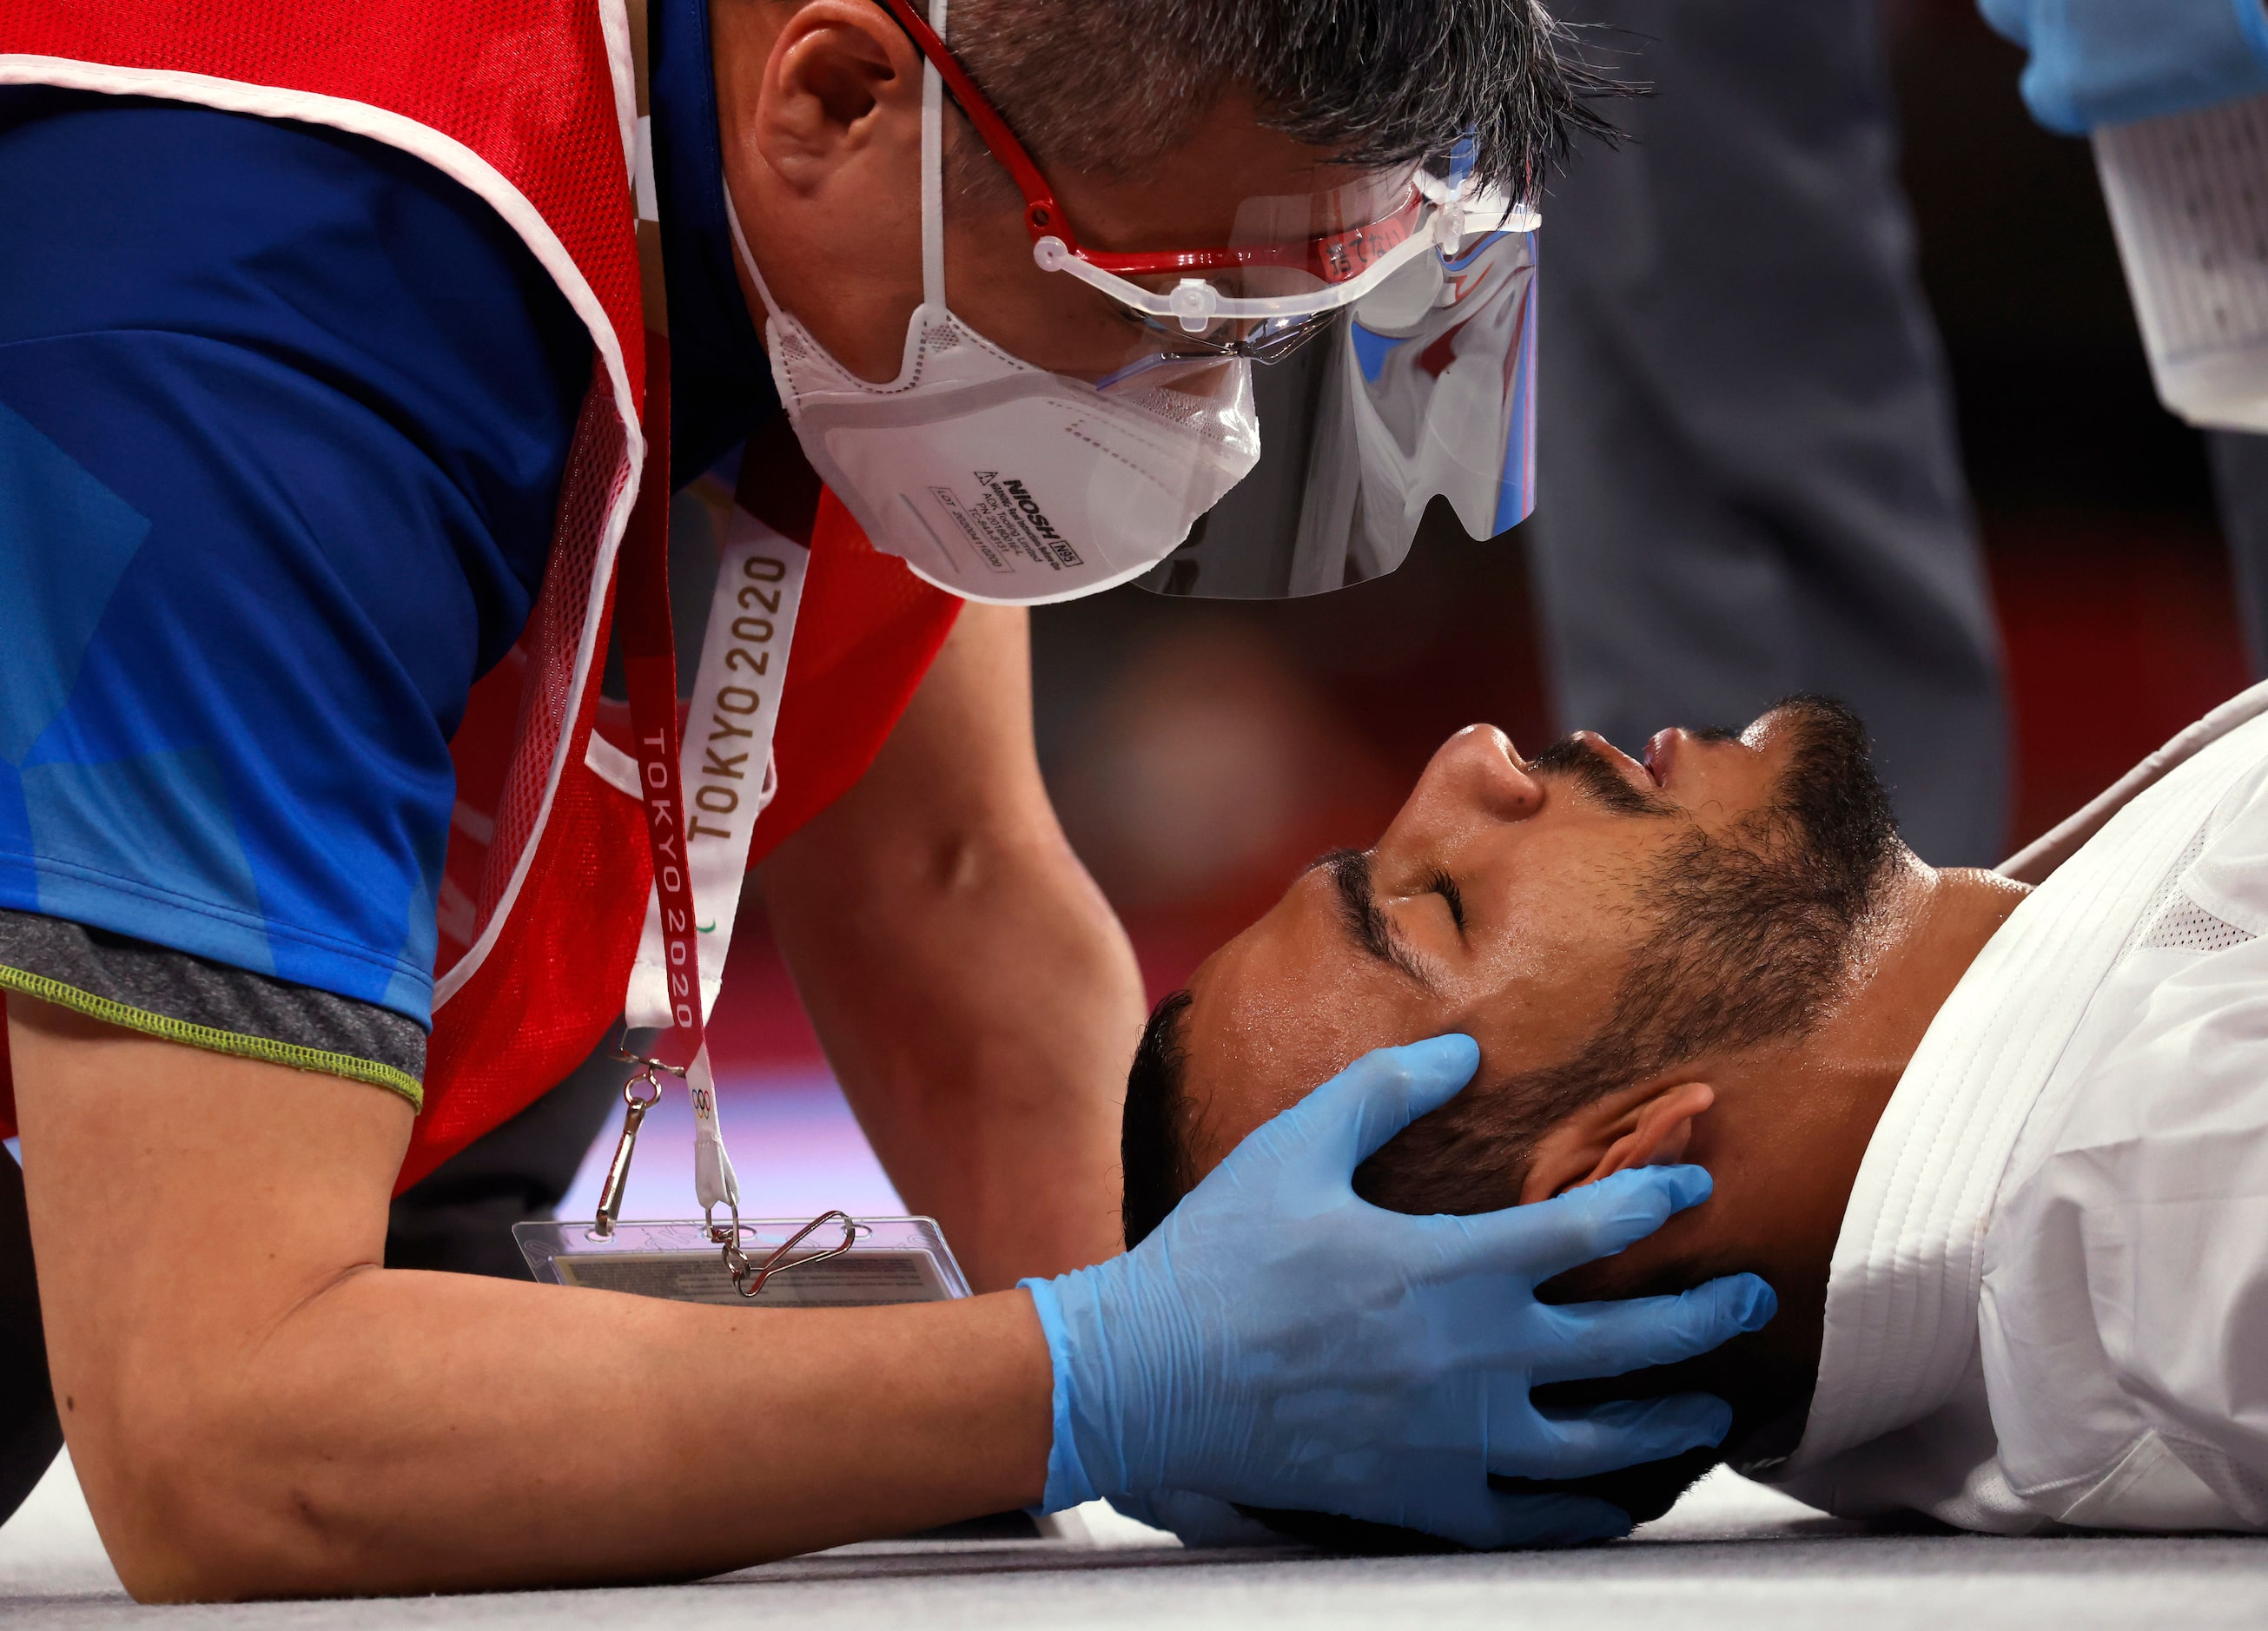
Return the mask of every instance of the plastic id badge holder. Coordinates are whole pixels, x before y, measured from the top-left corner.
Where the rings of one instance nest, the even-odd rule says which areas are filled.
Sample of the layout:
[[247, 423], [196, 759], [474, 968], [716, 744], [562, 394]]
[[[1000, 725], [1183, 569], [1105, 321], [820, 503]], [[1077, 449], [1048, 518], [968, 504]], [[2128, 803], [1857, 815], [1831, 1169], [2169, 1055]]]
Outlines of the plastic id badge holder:
[[625, 1119], [593, 1219], [526, 1221], [513, 1225], [513, 1235], [537, 1282], [715, 1305], [839, 1308], [936, 1302], [967, 1297], [970, 1290], [936, 1222], [925, 1217], [854, 1219], [838, 1209], [808, 1220], [743, 1219], [739, 1213], [739, 1190], [714, 1120], [713, 1090], [702, 1069], [692, 1082], [697, 1123], [718, 1142], [713, 1153], [731, 1216], [723, 1221], [710, 1204], [703, 1219], [620, 1222], [619, 1214], [642, 1121], [659, 1096], [662, 1075], [686, 1076], [687, 1069], [624, 1053], [622, 1061], [637, 1068], [622, 1086]]
[[812, 1234], [813, 1219], [740, 1221], [740, 1252], [755, 1264], [772, 1263], [754, 1298], [743, 1295], [708, 1223], [699, 1220], [618, 1223], [602, 1237], [590, 1219], [520, 1223], [512, 1231], [533, 1275], [540, 1282], [724, 1306], [846, 1308], [951, 1300], [969, 1296], [968, 1287], [937, 1223], [925, 1217], [850, 1219], [834, 1213]]

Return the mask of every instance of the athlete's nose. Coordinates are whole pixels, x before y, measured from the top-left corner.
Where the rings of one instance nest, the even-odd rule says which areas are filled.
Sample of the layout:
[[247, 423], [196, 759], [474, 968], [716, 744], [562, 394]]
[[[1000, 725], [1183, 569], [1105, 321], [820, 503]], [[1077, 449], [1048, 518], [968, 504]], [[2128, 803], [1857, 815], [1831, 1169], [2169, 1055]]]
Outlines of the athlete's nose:
[[1532, 817], [1543, 804], [1543, 788], [1521, 759], [1508, 736], [1493, 725], [1476, 724], [1459, 731], [1438, 748], [1382, 841], [1425, 840], [1433, 844], [1453, 842], [1476, 828]]

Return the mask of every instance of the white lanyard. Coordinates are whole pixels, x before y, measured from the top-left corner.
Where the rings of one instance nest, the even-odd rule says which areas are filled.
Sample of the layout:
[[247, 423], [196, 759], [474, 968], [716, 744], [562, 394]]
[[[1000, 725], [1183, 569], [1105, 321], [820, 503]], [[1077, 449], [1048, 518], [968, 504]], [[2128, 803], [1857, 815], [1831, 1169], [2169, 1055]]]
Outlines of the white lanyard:
[[[637, 792], [645, 808], [655, 880], [623, 1004], [628, 1025], [686, 1031], [696, 1045], [681, 1072], [647, 1059], [624, 1088], [626, 1123], [603, 1190], [594, 1233], [612, 1234], [641, 1120], [659, 1092], [658, 1069], [684, 1076], [696, 1117], [696, 1194], [741, 1295], [755, 1297], [792, 1246], [831, 1219], [845, 1225], [842, 1245], [804, 1261], [822, 1260], [850, 1248], [853, 1227], [839, 1211], [822, 1215], [756, 1268], [742, 1253], [738, 1181], [722, 1139], [704, 1025], [720, 988], [755, 824], [777, 786], [771, 752], [810, 550], [759, 519], [744, 501], [742, 486], [728, 521], [689, 715], [679, 736], [674, 787], [666, 748], [675, 704], [666, 588], [666, 490], [647, 491], [625, 545], [625, 566], [651, 577], [618, 592], [638, 762]], [[627, 16], [637, 87], [632, 177], [649, 344], [668, 345], [652, 154], [647, 14], [644, 0], [630, 0]], [[649, 357], [646, 481], [666, 486], [669, 474], [666, 349]], [[777, 474], [753, 467], [754, 451], [744, 454], [743, 484]], [[715, 1225], [714, 1209], [728, 1206], [733, 1223]]]
[[[719, 993], [756, 819], [777, 790], [772, 752], [793, 633], [809, 564], [809, 549], [763, 523], [736, 501], [728, 523], [680, 754], [680, 784], [685, 798], [686, 854], [698, 931], [700, 997], [704, 1022]], [[706, 1046], [688, 1066], [687, 1081], [696, 1112], [696, 1195], [704, 1209], [739, 1204], [738, 1184], [721, 1136]], [[625, 998], [627, 1025], [667, 1029], [673, 1021], [658, 894], [649, 893], [646, 918]]]

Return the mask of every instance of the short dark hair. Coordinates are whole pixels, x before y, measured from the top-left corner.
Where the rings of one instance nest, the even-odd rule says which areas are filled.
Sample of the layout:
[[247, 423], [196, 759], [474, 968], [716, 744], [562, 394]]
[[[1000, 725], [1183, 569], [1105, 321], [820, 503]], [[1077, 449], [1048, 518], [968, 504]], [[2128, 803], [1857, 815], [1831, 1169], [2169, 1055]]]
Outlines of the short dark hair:
[[951, 0], [947, 42], [1028, 148], [1045, 160], [1122, 175], [1173, 149], [1231, 86], [1250, 89], [1264, 124], [1358, 166], [1380, 167], [1447, 156], [1467, 138], [1476, 173], [1521, 199], [1533, 194], [1577, 133], [1609, 131], [1592, 103], [1625, 88], [1587, 62], [1572, 47], [1573, 35], [1535, 0]]
[[1184, 1113], [1182, 1079], [1185, 1058], [1185, 1017], [1192, 998], [1187, 988], [1172, 991], [1157, 1004], [1148, 1020], [1130, 1070], [1122, 1123], [1123, 1220], [1126, 1245], [1131, 1248], [1155, 1230], [1193, 1185], [1181, 1119]]

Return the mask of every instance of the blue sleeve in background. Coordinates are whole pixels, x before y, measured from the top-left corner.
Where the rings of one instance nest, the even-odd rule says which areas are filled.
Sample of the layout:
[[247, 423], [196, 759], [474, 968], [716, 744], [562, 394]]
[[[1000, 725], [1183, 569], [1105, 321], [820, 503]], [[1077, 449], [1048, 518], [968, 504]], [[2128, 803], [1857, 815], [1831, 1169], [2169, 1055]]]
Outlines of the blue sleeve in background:
[[517, 639], [541, 578], [563, 461], [591, 368], [589, 335], [529, 253], [489, 207], [421, 161], [342, 133], [167, 104], [37, 90], [0, 90], [0, 217], [11, 223], [0, 283], [0, 905], [63, 917], [430, 1019], [436, 894], [454, 794], [448, 746], [473, 683]]
[[2260, 0], [1979, 0], [1984, 17], [1997, 31], [2031, 54], [2020, 84], [2028, 107], [2041, 125], [2067, 135], [2083, 135], [2098, 126], [2175, 114], [2268, 92], [2268, 10]]

